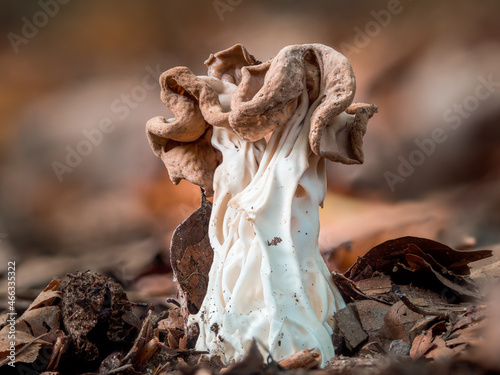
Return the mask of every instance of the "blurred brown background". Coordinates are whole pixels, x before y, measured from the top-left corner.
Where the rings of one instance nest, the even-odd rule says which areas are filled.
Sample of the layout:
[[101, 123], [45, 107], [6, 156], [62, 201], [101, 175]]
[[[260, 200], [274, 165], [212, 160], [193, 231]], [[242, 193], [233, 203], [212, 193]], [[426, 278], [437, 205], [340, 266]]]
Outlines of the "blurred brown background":
[[271, 1], [227, 0], [201, 1], [96, 1], [43, 0], [30, 2], [3, 1], [1, 6], [0, 87], [0, 240], [0, 274], [5, 275], [7, 260], [17, 260], [18, 295], [28, 299], [53, 277], [62, 277], [69, 272], [89, 270], [111, 274], [126, 285], [136, 300], [160, 299], [174, 292], [167, 262], [171, 231], [199, 205], [199, 189], [184, 182], [174, 188], [161, 161], [152, 154], [143, 129], [147, 120], [156, 115], [170, 116], [160, 101], [157, 80], [161, 71], [183, 64], [198, 74], [205, 74], [204, 60], [211, 54], [240, 42], [261, 61], [272, 58], [284, 45], [321, 42], [342, 51], [351, 61], [359, 85], [355, 100], [378, 104], [380, 112], [372, 120], [365, 139], [365, 165], [356, 166], [329, 165], [329, 193], [322, 212], [321, 248], [332, 269], [344, 270], [374, 244], [406, 234], [436, 239], [458, 248], [480, 247], [497, 248], [500, 241], [500, 38], [498, 23], [500, 3], [494, 0], [477, 2], [464, 1]]

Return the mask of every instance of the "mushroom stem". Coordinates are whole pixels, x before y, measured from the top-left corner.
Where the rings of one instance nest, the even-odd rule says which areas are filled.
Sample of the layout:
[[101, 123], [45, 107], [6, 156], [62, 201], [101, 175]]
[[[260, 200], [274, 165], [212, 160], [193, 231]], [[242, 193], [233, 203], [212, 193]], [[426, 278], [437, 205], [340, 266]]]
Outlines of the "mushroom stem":
[[333, 314], [345, 305], [319, 252], [318, 242], [319, 226], [318, 208], [326, 193], [325, 160], [309, 151], [309, 129], [311, 116], [316, 105], [309, 106], [307, 92], [303, 91], [299, 104], [288, 124], [275, 130], [266, 146], [264, 140], [249, 142], [242, 140], [229, 128], [214, 128], [212, 143], [222, 154], [222, 162], [215, 172], [213, 209], [209, 230], [210, 241], [214, 250], [214, 260], [210, 273], [207, 294], [199, 313], [191, 318], [191, 323], [199, 323], [200, 333], [196, 348], [220, 355], [225, 361], [242, 359], [255, 336], [266, 343], [275, 359], [280, 360], [300, 351], [314, 347], [325, 361], [335, 355], [331, 337], [334, 325]]

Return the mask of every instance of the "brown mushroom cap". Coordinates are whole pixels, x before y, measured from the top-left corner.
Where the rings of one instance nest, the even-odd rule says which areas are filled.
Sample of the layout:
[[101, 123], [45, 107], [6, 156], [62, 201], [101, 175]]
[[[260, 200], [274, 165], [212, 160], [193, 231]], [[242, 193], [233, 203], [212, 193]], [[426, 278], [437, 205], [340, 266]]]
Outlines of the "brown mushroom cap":
[[[259, 140], [278, 127], [286, 124], [294, 113], [305, 89], [308, 93], [310, 104], [314, 109], [311, 118], [309, 141], [311, 149], [315, 154], [333, 161], [349, 164], [358, 164], [363, 162], [362, 140], [368, 120], [377, 110], [376, 106], [367, 104], [352, 104], [356, 86], [353, 72], [347, 58], [330, 47], [320, 44], [292, 45], [281, 50], [275, 58], [265, 63], [259, 63], [242, 45], [237, 45], [210, 56], [205, 63], [208, 67], [208, 74], [220, 80], [236, 84], [237, 88], [232, 97], [230, 112], [223, 112], [217, 93], [207, 80], [196, 76], [186, 67], [171, 68], [160, 76], [162, 102], [175, 114], [175, 119], [170, 122], [161, 117], [152, 118], [146, 125], [149, 142], [156, 155], [162, 158], [174, 183], [186, 179], [202, 187], [208, 196], [213, 195], [213, 174], [220, 161], [220, 154], [209, 143], [210, 126], [229, 127], [242, 139], [251, 142]], [[329, 144], [325, 142], [324, 133], [343, 111], [355, 117], [338, 137], [329, 130]]]
[[221, 161], [221, 154], [211, 146], [212, 128], [208, 128], [206, 132], [199, 139], [194, 142], [185, 143], [173, 141], [169, 141], [166, 146], [162, 151], [160, 156], [162, 160], [167, 168], [170, 178], [174, 184], [178, 184], [182, 178], [199, 186], [203, 189], [206, 196], [213, 196], [213, 178], [214, 172]]
[[236, 85], [240, 84], [242, 76], [241, 69], [245, 66], [253, 65], [259, 63], [241, 44], [237, 44], [227, 49], [219, 52], [215, 54], [211, 54], [209, 58], [205, 62], [205, 64], [208, 68], [208, 75], [209, 75], [224, 81], [230, 82]]
[[[314, 141], [318, 146], [319, 156], [324, 157], [331, 161], [338, 162], [345, 164], [361, 164], [364, 162], [363, 143], [363, 137], [366, 132], [368, 121], [378, 109], [376, 105], [361, 103], [354, 103], [346, 109], [345, 113], [350, 116], [348, 123], [340, 123], [338, 129], [334, 124], [330, 123], [328, 127], [324, 129], [321, 135], [317, 134], [310, 136], [310, 142]], [[342, 116], [338, 116], [338, 120]]]
[[[148, 140], [155, 154], [162, 159], [169, 173], [170, 178], [174, 184], [178, 184], [182, 178], [200, 186], [208, 197], [213, 196], [213, 175], [216, 168], [220, 163], [221, 155], [211, 144], [212, 129], [202, 115], [200, 107], [200, 96], [204, 105], [210, 111], [218, 105], [219, 112], [222, 112], [217, 95], [209, 85], [199, 79], [188, 69], [184, 67], [176, 67], [165, 72], [160, 76], [161, 98], [166, 107], [174, 113], [175, 119], [171, 122], [160, 116], [153, 118], [147, 122], [146, 129]], [[224, 121], [223, 115], [220, 121]]]
[[[349, 62], [343, 55], [331, 48], [320, 44], [294, 45], [286, 47], [272, 60], [266, 73], [261, 88], [255, 93], [255, 80], [261, 80], [263, 67], [242, 67], [243, 78], [233, 97], [233, 109], [229, 118], [230, 125], [239, 136], [248, 141], [255, 141], [261, 138], [276, 128], [287, 123], [297, 106], [299, 98], [303, 91], [309, 89], [311, 99], [315, 99], [321, 93], [320, 103], [314, 112], [311, 119], [311, 135], [319, 134], [321, 138], [321, 132], [328, 124], [331, 119], [341, 113], [351, 104], [355, 91], [355, 79]], [[310, 141], [312, 150], [319, 155], [319, 149], [316, 143]]]

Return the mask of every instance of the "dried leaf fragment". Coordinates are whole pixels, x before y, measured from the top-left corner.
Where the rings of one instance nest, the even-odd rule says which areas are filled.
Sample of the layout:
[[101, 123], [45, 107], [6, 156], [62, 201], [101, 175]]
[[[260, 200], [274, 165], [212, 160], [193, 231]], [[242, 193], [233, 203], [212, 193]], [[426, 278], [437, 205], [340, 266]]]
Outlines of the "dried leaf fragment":
[[355, 349], [357, 347], [368, 338], [367, 334], [363, 329], [360, 322], [356, 309], [356, 305], [351, 303], [346, 306], [346, 307], [335, 313], [334, 318], [341, 335], [345, 338], [347, 347], [351, 350]]
[[205, 295], [208, 282], [208, 275], [213, 258], [213, 251], [208, 238], [208, 228], [211, 211], [211, 204], [202, 193], [202, 199], [200, 207], [189, 217], [177, 227], [172, 237], [170, 253], [170, 258], [174, 276], [178, 283], [178, 288], [181, 305], [181, 312], [186, 319], [189, 314], [197, 313]]
[[316, 367], [320, 364], [320, 354], [311, 351], [315, 349], [308, 349], [299, 352], [293, 355], [278, 362], [279, 365], [284, 368], [289, 370], [294, 369], [303, 368], [310, 369]]
[[[452, 299], [457, 303], [455, 296], [462, 298], [479, 298], [480, 296], [473, 282], [465, 276], [471, 271], [467, 263], [491, 256], [491, 250], [478, 250], [462, 251], [454, 250], [438, 242], [418, 237], [403, 237], [387, 241], [371, 249], [346, 272], [345, 276], [355, 282], [371, 278], [374, 274], [379, 273], [390, 276], [395, 284], [409, 284], [420, 285], [441, 294], [444, 289], [453, 293]], [[434, 278], [438, 283], [431, 282]]]
[[370, 250], [351, 267], [345, 274], [346, 277], [356, 281], [365, 278], [370, 277], [374, 272], [378, 271], [389, 275], [396, 264], [407, 254], [418, 249], [433, 258], [441, 267], [460, 275], [467, 275], [470, 271], [468, 263], [492, 256], [491, 250], [478, 250], [462, 251], [454, 250], [447, 246], [436, 241], [423, 238], [408, 236], [386, 241], [376, 246]]
[[[15, 320], [15, 326], [8, 324], [0, 330], [0, 362], [6, 361], [12, 350], [16, 352], [15, 358], [16, 362], [32, 363], [36, 359], [42, 346], [48, 346], [53, 344], [56, 339], [56, 335], [52, 335], [60, 328], [60, 319], [61, 311], [58, 305], [51, 306], [61, 297], [59, 290], [61, 280], [52, 280], [48, 285], [37, 297], [23, 314]], [[10, 342], [16, 342], [13, 347]]]
[[53, 279], [45, 288], [35, 299], [30, 305], [27, 310], [31, 310], [43, 306], [52, 306], [57, 298], [61, 298], [60, 285], [61, 287], [62, 280], [57, 279]]

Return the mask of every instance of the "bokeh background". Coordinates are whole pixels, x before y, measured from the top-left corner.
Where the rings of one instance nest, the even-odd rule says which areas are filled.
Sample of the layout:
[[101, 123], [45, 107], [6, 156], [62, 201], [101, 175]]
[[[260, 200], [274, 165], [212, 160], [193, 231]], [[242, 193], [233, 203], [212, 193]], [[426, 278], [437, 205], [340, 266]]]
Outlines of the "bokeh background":
[[360, 255], [384, 240], [406, 235], [434, 238], [456, 248], [500, 248], [500, 29], [498, 25], [499, 1], [473, 2], [464, 0], [304, 1], [223, 0], [193, 1], [170, 0], [142, 2], [123, 0], [96, 1], [41, 0], [29, 2], [3, 1], [0, 7], [0, 257], [0, 274], [5, 277], [8, 259], [17, 261], [18, 304], [28, 303], [50, 279], [78, 271], [91, 270], [111, 275], [126, 285], [132, 300], [162, 303], [165, 296], [176, 294], [168, 260], [170, 236], [177, 225], [199, 206], [199, 189], [186, 182], [173, 186], [161, 161], [154, 156], [147, 142], [144, 129], [147, 120], [157, 115], [170, 116], [159, 99], [158, 74], [172, 66], [185, 65], [198, 74], [205, 74], [204, 60], [211, 54], [240, 42], [262, 62], [274, 57], [280, 49], [289, 44], [322, 43], [338, 49], [350, 59], [357, 78], [358, 88], [355, 100], [378, 104], [379, 112], [371, 121], [365, 139], [365, 165], [359, 166], [328, 165], [329, 192], [321, 216], [320, 246], [331, 269], [344, 270]]

